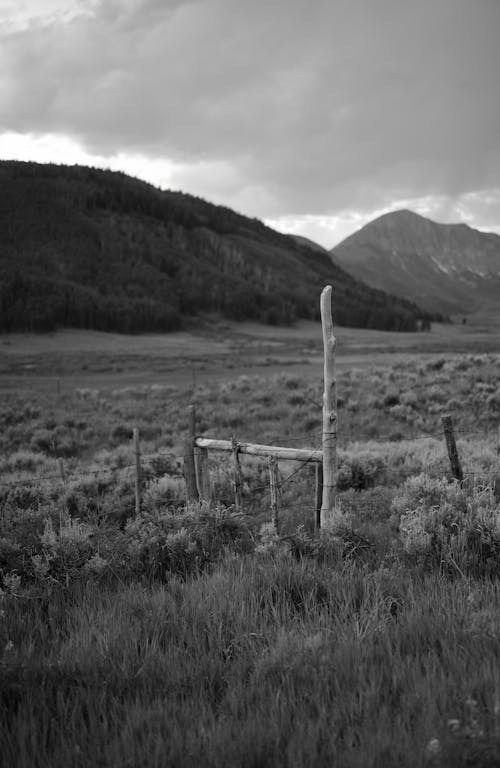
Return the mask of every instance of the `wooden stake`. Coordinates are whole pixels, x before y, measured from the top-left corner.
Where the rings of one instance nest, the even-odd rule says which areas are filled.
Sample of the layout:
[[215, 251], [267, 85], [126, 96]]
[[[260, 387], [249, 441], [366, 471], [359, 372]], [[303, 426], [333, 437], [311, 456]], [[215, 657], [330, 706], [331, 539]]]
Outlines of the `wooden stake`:
[[138, 428], [133, 428], [133, 442], [135, 461], [135, 513], [137, 516], [140, 512], [141, 506], [141, 464], [140, 455], [139, 432]]
[[196, 448], [195, 457], [197, 469], [198, 483], [198, 489], [200, 498], [210, 503], [212, 495], [208, 460], [208, 448]]
[[240, 512], [242, 508], [242, 476], [241, 467], [239, 459], [239, 447], [236, 439], [233, 435], [231, 442], [232, 444], [233, 466], [233, 482], [235, 502], [235, 508], [236, 512]]
[[268, 459], [270, 483], [271, 511], [273, 523], [277, 534], [279, 532], [278, 505], [278, 464], [276, 460], [272, 455]]
[[320, 526], [323, 526], [334, 510], [335, 500], [337, 465], [336, 451], [337, 441], [337, 413], [335, 367], [335, 350], [336, 340], [333, 333], [333, 325], [331, 305], [332, 286], [326, 286], [322, 292], [320, 301], [324, 354], [324, 383], [323, 406], [323, 481], [322, 504], [320, 514]]
[[323, 468], [322, 464], [318, 463], [315, 466], [315, 508], [316, 512], [315, 521], [315, 526], [318, 530], [321, 525], [321, 512], [323, 489]]
[[67, 482], [66, 481], [66, 477], [65, 473], [63, 459], [58, 457], [57, 462], [60, 476], [63, 483]]
[[453, 427], [451, 415], [442, 415], [442, 421], [446, 443], [452, 474], [455, 479], [461, 482], [463, 481], [463, 473], [458, 454]]
[[184, 442], [183, 451], [183, 471], [186, 484], [187, 501], [197, 501], [199, 497], [196, 478], [196, 469], [194, 452], [195, 450], [196, 428], [196, 418], [194, 406], [192, 405], [188, 407], [188, 417], [189, 435]]

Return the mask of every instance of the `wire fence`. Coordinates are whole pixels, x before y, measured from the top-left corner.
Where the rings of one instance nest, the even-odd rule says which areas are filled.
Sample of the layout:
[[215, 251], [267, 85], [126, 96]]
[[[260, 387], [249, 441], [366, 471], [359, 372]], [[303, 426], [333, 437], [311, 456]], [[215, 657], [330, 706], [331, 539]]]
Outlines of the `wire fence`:
[[[397, 440], [388, 435], [356, 435], [350, 439], [355, 459], [360, 442], [385, 444], [389, 447], [399, 443], [411, 443], [424, 440], [439, 441], [442, 447], [443, 458], [432, 462], [411, 460], [407, 463], [399, 456], [394, 467], [388, 464], [395, 457], [376, 455], [374, 467], [352, 469], [352, 477], [342, 477], [342, 471], [348, 451], [339, 451], [338, 497], [342, 501], [344, 491], [367, 490], [404, 481], [407, 477], [429, 470], [433, 476], [450, 474], [450, 466], [446, 452], [443, 429], [414, 435], [403, 436]], [[89, 469], [72, 469], [59, 467], [59, 471], [0, 481], [0, 489], [8, 490], [18, 487], [31, 487], [47, 483], [70, 489], [72, 482], [89, 478], [110, 477], [123, 478], [124, 474], [136, 487], [136, 510], [148, 508], [147, 483], [169, 473], [160, 461], [169, 460], [179, 481], [182, 476], [182, 457], [177, 453], [160, 448], [153, 453], [140, 455], [134, 462]], [[296, 512], [313, 520], [318, 513], [318, 478], [303, 471], [318, 464], [318, 455], [331, 436], [325, 434], [316, 445], [305, 450], [309, 451], [307, 458], [296, 462], [297, 466], [287, 471], [291, 459], [283, 460], [278, 472], [276, 484], [277, 500], [281, 516]], [[262, 461], [253, 456], [254, 464], [243, 476], [243, 492], [238, 506], [233, 482], [228, 471], [224, 482], [216, 479], [212, 487], [212, 496], [215, 501], [242, 514], [254, 514], [256, 509], [270, 511], [273, 501], [267, 466]], [[500, 454], [499, 432], [467, 428], [458, 426], [453, 433], [458, 436], [491, 440]], [[491, 482], [492, 472], [478, 471], [467, 468], [463, 472], [464, 480], [471, 479], [475, 482]], [[169, 506], [186, 506], [188, 496], [171, 493], [163, 501]], [[356, 498], [350, 496], [348, 505], [363, 508], [367, 501], [360, 495]], [[304, 437], [287, 437], [275, 441], [283, 444], [304, 442]], [[222, 464], [212, 456], [212, 471]], [[256, 472], [255, 461], [260, 465]]]

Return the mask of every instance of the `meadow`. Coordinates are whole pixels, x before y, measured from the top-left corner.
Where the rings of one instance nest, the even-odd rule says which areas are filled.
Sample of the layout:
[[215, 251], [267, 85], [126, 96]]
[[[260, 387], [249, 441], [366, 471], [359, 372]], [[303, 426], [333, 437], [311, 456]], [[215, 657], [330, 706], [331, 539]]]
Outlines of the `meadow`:
[[[150, 354], [171, 364], [175, 354], [149, 348], [98, 350], [92, 341], [77, 384], [67, 376], [75, 345], [64, 351], [30, 348], [26, 337], [3, 359], [0, 419], [0, 764], [6, 766], [325, 766], [496, 766], [500, 764], [500, 432], [500, 357], [488, 347], [473, 355], [453, 341], [422, 355], [403, 347], [385, 365], [383, 338], [347, 336], [338, 374], [339, 438], [337, 511], [329, 526], [316, 531], [312, 466], [280, 462], [280, 531], [270, 524], [267, 463], [243, 458], [243, 509], [235, 512], [230, 462], [224, 454], [209, 456], [215, 504], [186, 503], [180, 455], [187, 428], [186, 405], [195, 403], [200, 435], [315, 449], [321, 442], [321, 372], [313, 361], [320, 350], [306, 326], [292, 343], [281, 329], [261, 338], [257, 332], [202, 340], [196, 355], [187, 355], [182, 377], [156, 371], [135, 380], [127, 364]], [[452, 480], [440, 420], [444, 413], [452, 413], [465, 478], [462, 485]], [[132, 428], [140, 428], [143, 464], [141, 513], [135, 516]], [[237, 350], [254, 364], [246, 375], [236, 366], [223, 376], [201, 374]], [[364, 365], [351, 366], [356, 344], [364, 349]], [[61, 457], [66, 471], [64, 480], [58, 475]]]

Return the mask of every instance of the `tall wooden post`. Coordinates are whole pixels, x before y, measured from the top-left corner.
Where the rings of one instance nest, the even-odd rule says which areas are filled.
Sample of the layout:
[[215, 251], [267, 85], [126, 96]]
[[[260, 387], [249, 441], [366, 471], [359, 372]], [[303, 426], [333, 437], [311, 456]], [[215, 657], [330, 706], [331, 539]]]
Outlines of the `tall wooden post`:
[[194, 452], [195, 448], [194, 443], [196, 435], [196, 415], [194, 405], [188, 406], [188, 426], [189, 432], [188, 436], [184, 442], [183, 449], [183, 469], [186, 485], [187, 501], [197, 501], [199, 497], [196, 479], [196, 470]]
[[461, 483], [463, 480], [463, 473], [458, 454], [453, 427], [451, 415], [442, 415], [442, 422], [451, 469], [453, 477]]
[[233, 482], [235, 502], [235, 508], [236, 512], [240, 512], [242, 508], [242, 478], [241, 467], [239, 459], [239, 447], [236, 438], [233, 436], [231, 440], [232, 445], [233, 465]]
[[324, 354], [324, 382], [323, 405], [323, 435], [322, 439], [323, 455], [323, 482], [322, 503], [320, 517], [320, 524], [322, 527], [334, 511], [337, 467], [336, 451], [337, 443], [337, 406], [335, 368], [335, 349], [336, 341], [333, 331], [333, 325], [331, 304], [332, 286], [326, 286], [321, 293], [320, 303]]
[[279, 533], [278, 502], [278, 464], [276, 458], [273, 456], [269, 456], [268, 460], [270, 484], [271, 511], [272, 515], [272, 519], [276, 533]]
[[141, 504], [141, 465], [140, 456], [139, 433], [138, 428], [133, 428], [133, 443], [135, 462], [135, 513], [137, 516], [140, 512]]

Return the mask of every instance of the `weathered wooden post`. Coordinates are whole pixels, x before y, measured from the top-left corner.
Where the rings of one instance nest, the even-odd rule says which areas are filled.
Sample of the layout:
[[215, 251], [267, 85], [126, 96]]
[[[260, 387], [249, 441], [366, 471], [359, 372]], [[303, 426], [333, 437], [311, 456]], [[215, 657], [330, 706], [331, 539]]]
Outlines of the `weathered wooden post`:
[[278, 464], [276, 458], [273, 456], [269, 456], [268, 459], [270, 486], [270, 491], [271, 507], [272, 519], [276, 533], [279, 533], [278, 504]]
[[63, 484], [66, 482], [66, 477], [63, 460], [60, 456], [57, 460], [57, 462], [58, 468], [61, 480]]
[[336, 455], [337, 439], [337, 407], [335, 369], [335, 349], [336, 341], [333, 331], [333, 325], [331, 304], [332, 286], [326, 286], [321, 293], [320, 303], [324, 354], [324, 383], [323, 406], [323, 434], [322, 438], [323, 456], [323, 480], [322, 503], [320, 517], [320, 526], [323, 526], [334, 511], [337, 467]]
[[195, 448], [195, 458], [197, 470], [198, 488], [200, 499], [211, 502], [212, 493], [208, 460], [208, 448]]
[[195, 450], [196, 426], [196, 415], [194, 405], [188, 406], [188, 422], [189, 434], [184, 442], [183, 449], [183, 471], [186, 484], [187, 501], [197, 501], [199, 497], [196, 478], [196, 469], [194, 452]]
[[140, 512], [141, 504], [141, 464], [140, 455], [139, 432], [138, 428], [133, 428], [133, 443], [135, 462], [135, 513], [137, 516]]
[[323, 467], [321, 463], [316, 463], [315, 467], [315, 527], [319, 530], [321, 523], [321, 513], [323, 489]]
[[451, 415], [442, 415], [442, 422], [451, 469], [453, 477], [461, 483], [463, 480], [463, 473], [458, 454], [453, 427]]
[[231, 440], [232, 445], [233, 465], [233, 483], [235, 502], [235, 508], [236, 512], [240, 512], [242, 508], [242, 478], [241, 467], [239, 459], [239, 445], [234, 435]]

